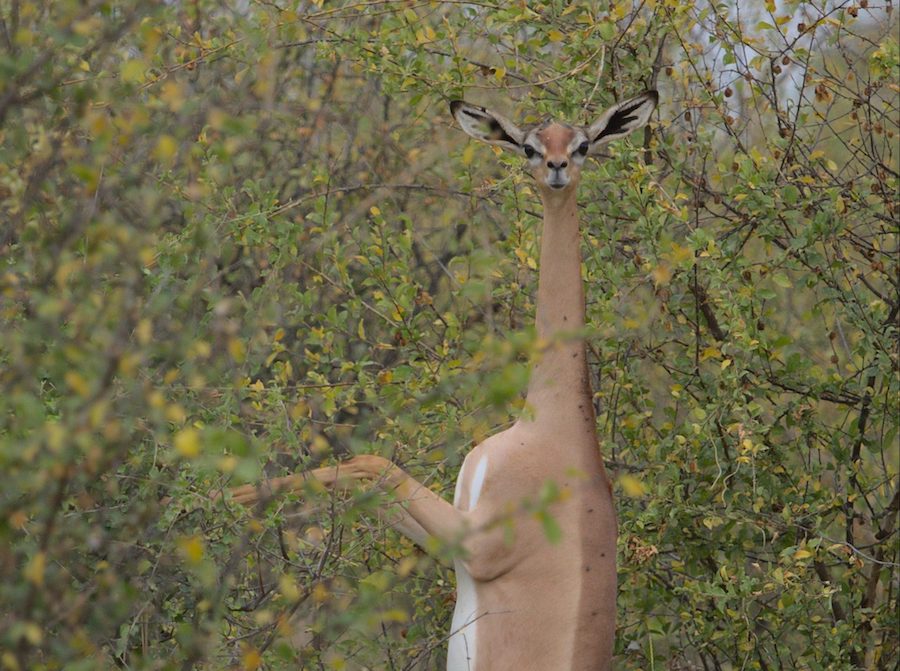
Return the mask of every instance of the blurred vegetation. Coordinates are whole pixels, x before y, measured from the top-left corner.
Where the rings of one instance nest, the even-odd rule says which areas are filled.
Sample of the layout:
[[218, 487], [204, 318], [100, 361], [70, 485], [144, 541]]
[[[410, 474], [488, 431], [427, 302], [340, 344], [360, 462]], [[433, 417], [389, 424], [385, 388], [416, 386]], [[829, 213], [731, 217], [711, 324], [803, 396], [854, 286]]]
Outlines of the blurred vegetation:
[[450, 499], [460, 460], [473, 444], [511, 421], [520, 406], [530, 348], [541, 205], [519, 160], [468, 142], [451, 124], [446, 102], [462, 95], [524, 121], [549, 114], [583, 124], [614, 101], [655, 85], [663, 103], [648, 133], [614, 145], [581, 185], [591, 364], [601, 440], [620, 502], [620, 579], [617, 663], [621, 669], [897, 669], [898, 662], [898, 218], [900, 50], [891, 0], [684, 3], [673, 0], [541, 2], [202, 0], [159, 2], [0, 0], [0, 669], [441, 669], [455, 590], [452, 575], [372, 515], [375, 493], [338, 498], [316, 490], [250, 512], [207, 493], [368, 451], [389, 457]]

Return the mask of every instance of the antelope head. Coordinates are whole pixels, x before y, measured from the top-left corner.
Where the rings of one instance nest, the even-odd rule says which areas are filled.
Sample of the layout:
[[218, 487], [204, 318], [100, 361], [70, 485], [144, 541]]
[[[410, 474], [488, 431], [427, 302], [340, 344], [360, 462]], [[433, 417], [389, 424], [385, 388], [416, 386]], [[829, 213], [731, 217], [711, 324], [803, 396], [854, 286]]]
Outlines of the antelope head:
[[609, 142], [621, 138], [646, 125], [658, 102], [658, 93], [652, 89], [628, 100], [615, 104], [588, 126], [573, 126], [562, 122], [551, 121], [528, 127], [521, 128], [503, 116], [488, 109], [459, 100], [450, 103], [451, 113], [466, 133], [476, 139], [522, 155], [528, 162], [528, 167], [542, 193], [575, 189], [580, 179], [581, 171], [587, 157], [598, 154], [600, 147]]

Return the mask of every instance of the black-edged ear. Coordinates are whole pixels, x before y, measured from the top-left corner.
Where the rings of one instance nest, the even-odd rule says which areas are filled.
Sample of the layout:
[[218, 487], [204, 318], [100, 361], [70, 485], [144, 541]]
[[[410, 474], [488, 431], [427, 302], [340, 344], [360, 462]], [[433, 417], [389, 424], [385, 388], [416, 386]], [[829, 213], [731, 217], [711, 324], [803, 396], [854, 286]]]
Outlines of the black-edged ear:
[[472, 137], [481, 141], [520, 153], [524, 135], [523, 131], [506, 118], [482, 107], [473, 105], [460, 100], [455, 100], [450, 103], [451, 113], [464, 131]]
[[658, 103], [659, 97], [657, 91], [649, 90], [624, 102], [618, 103], [610, 108], [596, 121], [587, 128], [586, 132], [591, 145], [590, 154], [605, 143], [624, 137], [647, 124], [651, 115]]

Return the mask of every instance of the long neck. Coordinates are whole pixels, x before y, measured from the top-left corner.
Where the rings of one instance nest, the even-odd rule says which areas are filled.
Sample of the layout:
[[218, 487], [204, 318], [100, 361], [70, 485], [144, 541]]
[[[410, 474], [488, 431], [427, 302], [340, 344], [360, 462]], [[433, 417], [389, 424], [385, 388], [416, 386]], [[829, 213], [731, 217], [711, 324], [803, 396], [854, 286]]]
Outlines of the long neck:
[[552, 417], [567, 416], [566, 410], [581, 408], [582, 413], [590, 412], [592, 395], [588, 375], [584, 340], [581, 335], [585, 322], [585, 302], [581, 268], [580, 234], [576, 199], [573, 189], [563, 194], [544, 194], [544, 219], [541, 246], [536, 317], [536, 332], [542, 351], [532, 371], [527, 394], [527, 402], [539, 422], [543, 413]]

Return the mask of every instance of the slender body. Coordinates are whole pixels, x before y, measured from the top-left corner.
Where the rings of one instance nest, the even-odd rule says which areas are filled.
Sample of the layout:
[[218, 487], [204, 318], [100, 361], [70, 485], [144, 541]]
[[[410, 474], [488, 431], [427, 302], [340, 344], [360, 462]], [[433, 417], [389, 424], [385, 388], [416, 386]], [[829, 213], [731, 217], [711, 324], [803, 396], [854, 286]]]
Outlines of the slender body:
[[[297, 489], [310, 477], [334, 486], [367, 478], [395, 495], [400, 530], [421, 545], [431, 536], [463, 548], [456, 562], [457, 601], [449, 639], [447, 671], [605, 671], [611, 668], [615, 625], [616, 571], [616, 519], [612, 495], [599, 450], [584, 341], [585, 310], [576, 189], [585, 158], [607, 142], [623, 136], [646, 124], [658, 100], [652, 91], [615, 105], [587, 128], [551, 122], [524, 130], [494, 112], [458, 100], [450, 106], [455, 118], [470, 136], [525, 156], [537, 184], [544, 208], [535, 330], [543, 349], [533, 366], [527, 393], [527, 413], [511, 427], [474, 447], [464, 460], [452, 505], [382, 457], [363, 455], [333, 466], [266, 482], [267, 491]], [[231, 492], [237, 501], [249, 504], [260, 498], [261, 489], [247, 485]], [[541, 494], [551, 482], [559, 494], [542, 506]], [[547, 514], [556, 523], [559, 538], [551, 538], [545, 527]]]

